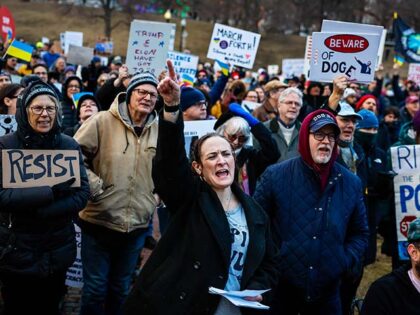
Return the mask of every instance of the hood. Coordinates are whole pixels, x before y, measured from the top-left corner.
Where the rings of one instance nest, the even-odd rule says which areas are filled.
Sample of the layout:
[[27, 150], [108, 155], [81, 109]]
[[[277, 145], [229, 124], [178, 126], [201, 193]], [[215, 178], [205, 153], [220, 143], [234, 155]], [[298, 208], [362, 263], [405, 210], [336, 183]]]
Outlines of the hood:
[[39, 80], [32, 83], [22, 91], [17, 100], [17, 108], [15, 117], [17, 124], [17, 134], [18, 136], [24, 144], [25, 148], [31, 149], [42, 148], [46, 149], [49, 148], [54, 148], [58, 143], [61, 130], [61, 120], [59, 107], [60, 107], [57, 95], [55, 96], [57, 108], [54, 125], [50, 131], [46, 134], [40, 134], [35, 132], [29, 123], [26, 108], [28, 105], [27, 99], [33, 87], [38, 86], [44, 87], [48, 89], [52, 89], [50, 85]]
[[312, 156], [310, 150], [309, 142], [310, 124], [314, 116], [323, 113], [327, 114], [333, 118], [335, 122], [336, 120], [333, 114], [326, 110], [316, 110], [308, 115], [303, 121], [299, 131], [299, 137], [298, 150], [304, 162], [318, 174], [320, 179], [321, 189], [323, 190], [326, 186], [327, 181], [332, 167], [336, 160], [338, 155], [337, 140], [334, 144], [333, 151], [330, 159], [328, 163], [323, 165], [317, 164], [313, 161]]
[[67, 90], [67, 86], [68, 86], [70, 81], [75, 80], [77, 80], [79, 83], [81, 88], [79, 92], [82, 92], [83, 90], [83, 84], [81, 79], [77, 76], [69, 76], [65, 81], [62, 86], [62, 95], [63, 101], [67, 104], [72, 104], [73, 106], [73, 100], [69, 98], [68, 97], [66, 92]]
[[399, 135], [399, 142], [403, 145], [414, 145], [416, 144], [415, 139], [415, 133], [412, 122], [408, 122], [404, 124], [401, 127]]
[[[117, 118], [123, 122], [126, 127], [134, 132], [134, 127], [131, 120], [128, 109], [128, 107], [125, 101], [126, 96], [126, 92], [120, 92], [116, 97], [110, 107], [109, 111]], [[149, 115], [147, 119], [144, 127], [147, 128], [156, 120], [158, 119], [158, 115], [157, 115], [156, 111], [152, 111]]]

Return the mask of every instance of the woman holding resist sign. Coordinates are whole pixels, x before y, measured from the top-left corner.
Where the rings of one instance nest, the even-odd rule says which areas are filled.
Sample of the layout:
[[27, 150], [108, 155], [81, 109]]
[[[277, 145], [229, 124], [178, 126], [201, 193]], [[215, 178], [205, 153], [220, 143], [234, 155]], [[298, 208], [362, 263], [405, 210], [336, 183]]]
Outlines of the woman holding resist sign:
[[[74, 177], [64, 182], [51, 187], [47, 186], [24, 188], [4, 188], [4, 183], [0, 182], [0, 279], [2, 283], [2, 295], [4, 303], [4, 314], [59, 314], [59, 303], [65, 291], [65, 279], [66, 271], [76, 257], [76, 247], [74, 226], [72, 220], [86, 205], [89, 195], [88, 181], [77, 141], [60, 133], [61, 126], [58, 109], [59, 103], [54, 91], [46, 82], [34, 81], [19, 96], [16, 117], [18, 127], [17, 132], [0, 137], [0, 151], [11, 149], [24, 150], [79, 150], [80, 187], [70, 187], [75, 181]], [[5, 165], [0, 165], [0, 180], [4, 171]]]

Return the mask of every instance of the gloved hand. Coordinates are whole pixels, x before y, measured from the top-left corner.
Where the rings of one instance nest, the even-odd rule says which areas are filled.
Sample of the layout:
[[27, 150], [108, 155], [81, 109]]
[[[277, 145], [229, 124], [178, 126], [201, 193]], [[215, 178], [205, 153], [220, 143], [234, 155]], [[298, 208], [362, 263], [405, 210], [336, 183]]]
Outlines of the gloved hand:
[[240, 106], [239, 104], [235, 103], [231, 103], [229, 106], [229, 110], [236, 116], [237, 116], [241, 117], [247, 121], [251, 128], [260, 122], [259, 121], [259, 120], [254, 117]]
[[68, 193], [71, 191], [71, 187], [70, 186], [74, 183], [76, 179], [73, 177], [64, 182], [56, 184], [51, 187], [55, 199], [59, 198], [59, 197]]

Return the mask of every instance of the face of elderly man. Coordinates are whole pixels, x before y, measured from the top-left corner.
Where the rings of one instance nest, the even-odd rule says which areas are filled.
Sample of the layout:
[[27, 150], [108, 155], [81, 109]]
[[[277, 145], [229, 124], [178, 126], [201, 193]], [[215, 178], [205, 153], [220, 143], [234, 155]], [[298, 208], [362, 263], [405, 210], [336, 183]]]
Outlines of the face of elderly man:
[[295, 93], [291, 93], [284, 97], [285, 98], [281, 97], [279, 98], [277, 108], [278, 108], [279, 116], [282, 122], [286, 124], [290, 124], [295, 122], [300, 112], [300, 110], [302, 106], [302, 99]]
[[336, 135], [334, 131], [334, 126], [328, 125], [320, 129], [315, 132], [311, 132], [309, 138], [309, 145], [311, 154], [313, 161], [317, 164], [324, 164], [328, 163], [331, 158], [334, 146], [336, 139]]

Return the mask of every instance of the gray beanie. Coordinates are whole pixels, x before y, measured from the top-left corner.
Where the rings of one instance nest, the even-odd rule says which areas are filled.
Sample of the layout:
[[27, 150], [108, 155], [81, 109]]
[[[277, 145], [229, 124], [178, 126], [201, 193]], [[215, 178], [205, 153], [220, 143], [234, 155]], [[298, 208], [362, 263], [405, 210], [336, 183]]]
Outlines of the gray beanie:
[[156, 88], [158, 84], [159, 83], [155, 76], [152, 73], [148, 72], [144, 72], [142, 73], [136, 73], [131, 79], [128, 85], [126, 93], [126, 103], [128, 104], [129, 101], [133, 90], [138, 86], [142, 84], [149, 84], [154, 85]]

